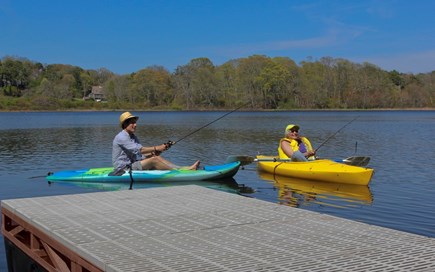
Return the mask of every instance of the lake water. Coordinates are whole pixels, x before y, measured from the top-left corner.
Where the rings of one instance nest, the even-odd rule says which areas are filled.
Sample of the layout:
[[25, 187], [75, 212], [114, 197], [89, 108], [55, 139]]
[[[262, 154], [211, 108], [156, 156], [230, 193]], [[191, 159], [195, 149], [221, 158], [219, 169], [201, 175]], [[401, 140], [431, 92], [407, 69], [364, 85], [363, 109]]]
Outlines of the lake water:
[[[188, 165], [199, 159], [203, 165], [223, 163], [229, 155], [275, 154], [278, 140], [282, 137], [287, 124], [293, 123], [301, 125], [300, 134], [308, 136], [315, 147], [320, 145], [336, 132], [341, 130], [318, 150], [318, 156], [332, 158], [344, 158], [352, 155], [371, 156], [370, 167], [376, 171], [369, 186], [350, 186], [270, 177], [257, 172], [255, 163], [246, 166], [235, 175], [234, 180], [225, 183], [213, 182], [196, 183], [207, 187], [278, 203], [431, 237], [435, 237], [435, 111], [326, 111], [291, 111], [287, 112], [234, 112], [185, 138], [190, 133], [223, 116], [227, 112], [133, 112], [140, 116], [137, 134], [144, 145], [155, 145], [172, 140], [183, 139], [164, 153], [164, 157], [180, 165]], [[107, 187], [100, 185], [85, 187], [69, 184], [48, 184], [45, 179], [46, 173], [63, 170], [110, 166], [112, 139], [120, 129], [118, 123], [120, 112], [18, 112], [14, 113], [0, 113], [0, 200], [55, 195], [85, 193], [106, 190], [126, 190], [128, 186]], [[3, 239], [0, 235], [0, 271], [7, 271]], [[151, 186], [175, 186], [175, 184], [160, 184]]]

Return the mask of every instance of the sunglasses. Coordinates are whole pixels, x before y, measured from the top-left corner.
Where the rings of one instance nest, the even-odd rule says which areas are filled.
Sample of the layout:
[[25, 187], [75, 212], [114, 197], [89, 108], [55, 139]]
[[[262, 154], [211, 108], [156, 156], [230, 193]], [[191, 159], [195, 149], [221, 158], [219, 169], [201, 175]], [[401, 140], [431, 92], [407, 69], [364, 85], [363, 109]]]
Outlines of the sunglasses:
[[296, 133], [294, 132], [298, 133], [298, 130], [289, 130], [293, 133]]

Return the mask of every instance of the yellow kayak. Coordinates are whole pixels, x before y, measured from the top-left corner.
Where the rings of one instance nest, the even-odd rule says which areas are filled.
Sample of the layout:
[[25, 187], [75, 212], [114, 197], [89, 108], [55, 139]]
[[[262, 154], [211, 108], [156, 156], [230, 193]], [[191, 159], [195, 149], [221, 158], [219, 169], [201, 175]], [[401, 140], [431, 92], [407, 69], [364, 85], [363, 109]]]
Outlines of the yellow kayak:
[[276, 175], [304, 179], [347, 184], [362, 185], [368, 185], [373, 175], [374, 170], [370, 168], [360, 167], [337, 162], [331, 160], [323, 159], [305, 162], [298, 162], [280, 161], [277, 157], [272, 156], [257, 155], [258, 168], [259, 170]]

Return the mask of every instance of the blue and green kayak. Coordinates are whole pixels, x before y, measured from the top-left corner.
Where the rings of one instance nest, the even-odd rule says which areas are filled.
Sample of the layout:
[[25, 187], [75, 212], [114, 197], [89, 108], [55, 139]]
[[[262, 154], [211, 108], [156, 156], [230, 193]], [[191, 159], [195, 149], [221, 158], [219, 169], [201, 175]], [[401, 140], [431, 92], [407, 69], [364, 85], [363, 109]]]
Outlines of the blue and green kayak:
[[[233, 177], [237, 172], [241, 162], [231, 162], [226, 164], [210, 166], [205, 166], [201, 169], [195, 170], [178, 169], [170, 170], [132, 170], [132, 177], [135, 183], [148, 183], [165, 181], [165, 182], [188, 181], [199, 181], [225, 179]], [[130, 172], [126, 172], [119, 176], [113, 176], [109, 174], [113, 172], [113, 170], [110, 166], [105, 168], [91, 168], [87, 169], [62, 171], [48, 174], [46, 179], [50, 182], [66, 181], [67, 182], [87, 182], [110, 183], [114, 183], [131, 182]]]

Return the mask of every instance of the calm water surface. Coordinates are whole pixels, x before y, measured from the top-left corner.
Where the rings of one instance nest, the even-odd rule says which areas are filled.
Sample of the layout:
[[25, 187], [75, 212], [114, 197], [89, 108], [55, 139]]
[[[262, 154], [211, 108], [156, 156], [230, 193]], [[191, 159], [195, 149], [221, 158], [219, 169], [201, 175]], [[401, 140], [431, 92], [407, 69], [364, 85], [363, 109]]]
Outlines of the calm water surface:
[[[184, 139], [164, 153], [164, 157], [181, 165], [192, 164], [197, 158], [204, 164], [221, 164], [230, 155], [275, 154], [278, 140], [283, 136], [285, 126], [291, 122], [301, 125], [301, 134], [308, 136], [316, 148], [353, 118], [358, 117], [319, 149], [318, 156], [333, 158], [342, 158], [352, 155], [371, 156], [370, 167], [375, 168], [375, 174], [369, 186], [353, 186], [277, 178], [256, 172], [256, 164], [247, 165], [239, 171], [233, 180], [225, 183], [205, 182], [200, 185], [273, 202], [427, 236], [435, 237], [435, 111], [312, 112], [235, 112]], [[113, 137], [120, 129], [118, 125], [119, 112], [39, 112], [35, 113], [0, 113], [0, 200], [55, 195], [83, 193], [107, 190], [125, 190], [129, 185], [110, 187], [100, 185], [86, 187], [69, 184], [46, 184], [45, 175], [51, 171], [111, 166], [111, 146]], [[177, 141], [200, 127], [221, 117], [227, 112], [134, 112], [140, 116], [137, 134], [144, 145], [156, 145], [170, 140]], [[0, 237], [0, 272], [7, 269], [2, 235]], [[152, 186], [174, 186], [174, 184], [161, 184]]]

